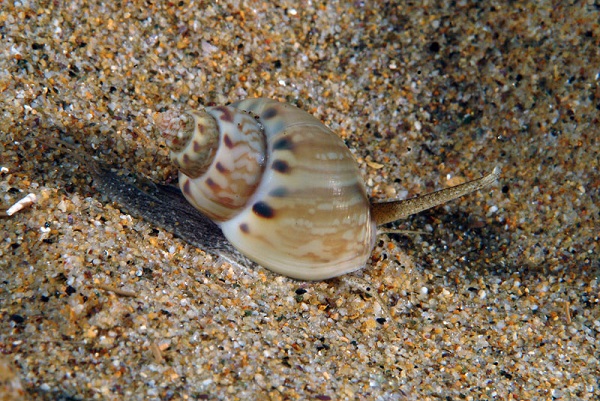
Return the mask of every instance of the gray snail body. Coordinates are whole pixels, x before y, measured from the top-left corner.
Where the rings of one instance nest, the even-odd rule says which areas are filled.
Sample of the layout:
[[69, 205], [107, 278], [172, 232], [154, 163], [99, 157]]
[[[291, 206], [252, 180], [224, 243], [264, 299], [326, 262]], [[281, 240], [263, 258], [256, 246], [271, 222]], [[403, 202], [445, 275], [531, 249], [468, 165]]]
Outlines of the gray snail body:
[[267, 99], [245, 99], [228, 106], [211, 107], [185, 114], [170, 112], [160, 114], [156, 121], [171, 150], [171, 158], [180, 170], [179, 185], [185, 197], [192, 205], [218, 224], [226, 238], [243, 254], [260, 265], [279, 274], [302, 280], [324, 280], [357, 270], [366, 265], [375, 244], [377, 227], [443, 203], [492, 184], [500, 174], [497, 168], [490, 174], [477, 180], [412, 199], [370, 204], [356, 161], [341, 139], [313, 116], [289, 104]]

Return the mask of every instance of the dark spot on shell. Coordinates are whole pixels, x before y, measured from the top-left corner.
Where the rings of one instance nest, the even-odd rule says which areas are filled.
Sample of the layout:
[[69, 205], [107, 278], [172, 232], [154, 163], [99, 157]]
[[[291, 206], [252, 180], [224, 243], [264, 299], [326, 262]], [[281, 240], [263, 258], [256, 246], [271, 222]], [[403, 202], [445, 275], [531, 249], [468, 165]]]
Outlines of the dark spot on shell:
[[200, 123], [198, 123], [197, 126], [197, 128], [200, 134], [204, 134], [205, 133], [205, 129], [206, 129], [205, 125], [204, 125]]
[[273, 146], [273, 150], [292, 150], [294, 146], [293, 145], [292, 141], [288, 138], [281, 138], [274, 142]]
[[280, 160], [275, 160], [272, 165], [272, 168], [276, 171], [280, 172], [281, 173], [288, 173], [290, 169], [289, 165], [286, 161]]
[[214, 110], [221, 112], [221, 116], [219, 117], [222, 121], [229, 122], [233, 122], [234, 118], [234, 116], [229, 107], [223, 106], [219, 106], [214, 108]]
[[231, 149], [235, 146], [234, 145], [231, 139], [228, 134], [225, 134], [223, 138], [223, 140], [227, 148]]
[[275, 117], [277, 114], [277, 110], [274, 108], [270, 108], [263, 112], [262, 117], [265, 119], [269, 119]]
[[265, 202], [260, 201], [254, 204], [252, 208], [253, 212], [257, 215], [264, 218], [271, 218], [273, 217], [275, 213], [273, 209]]
[[190, 159], [188, 155], [189, 154], [184, 153], [183, 156], [183, 160], [184, 164], [188, 164], [190, 163]]
[[274, 189], [269, 192], [269, 195], [273, 197], [283, 197], [287, 196], [288, 192], [286, 188], [284, 187], [280, 187]]
[[239, 227], [242, 232], [248, 234], [250, 232], [249, 229], [248, 225], [245, 223], [241, 223]]
[[206, 184], [212, 189], [214, 190], [219, 189], [218, 183], [217, 185], [215, 182], [211, 179], [213, 178], [207, 178], [206, 180]]
[[195, 140], [193, 142], [193, 148], [194, 152], [199, 153], [201, 149], [201, 145]]
[[217, 161], [216, 166], [217, 171], [218, 171], [223, 174], [227, 173], [229, 171], [220, 163], [222, 162], [218, 162]]
[[190, 194], [191, 196], [190, 180], [188, 179], [185, 180], [183, 187], [183, 193], [189, 196]]

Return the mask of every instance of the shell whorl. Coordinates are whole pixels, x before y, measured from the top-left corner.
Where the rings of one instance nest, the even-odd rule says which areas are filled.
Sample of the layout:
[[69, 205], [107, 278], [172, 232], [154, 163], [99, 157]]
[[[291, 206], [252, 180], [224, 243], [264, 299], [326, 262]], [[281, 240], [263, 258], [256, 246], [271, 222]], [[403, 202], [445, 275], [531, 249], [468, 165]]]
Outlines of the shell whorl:
[[259, 185], [265, 163], [266, 145], [263, 130], [252, 115], [224, 106], [220, 106], [187, 113], [189, 117], [166, 112], [157, 119], [157, 123], [171, 150], [171, 158], [180, 170], [179, 183], [185, 197], [194, 206], [216, 222], [228, 220], [240, 212]]
[[215, 156], [219, 139], [217, 124], [214, 118], [205, 111], [192, 111], [185, 114], [180, 114], [176, 112], [166, 112], [159, 115], [156, 120], [157, 125], [171, 151], [171, 159], [181, 172], [190, 177], [195, 178], [201, 176], [210, 166]]

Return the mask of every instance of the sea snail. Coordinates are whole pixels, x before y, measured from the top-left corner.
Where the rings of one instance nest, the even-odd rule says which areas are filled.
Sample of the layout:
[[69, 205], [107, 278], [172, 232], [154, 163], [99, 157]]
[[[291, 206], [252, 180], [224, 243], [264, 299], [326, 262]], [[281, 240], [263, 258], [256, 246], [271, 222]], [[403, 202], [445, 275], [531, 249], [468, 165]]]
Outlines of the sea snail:
[[179, 185], [186, 199], [195, 207], [219, 225], [226, 238], [243, 254], [260, 265], [277, 273], [301, 280], [322, 280], [354, 271], [365, 266], [375, 245], [377, 227], [449, 201], [492, 184], [499, 177], [498, 167], [490, 174], [479, 179], [412, 199], [370, 204], [358, 166], [352, 154], [339, 137], [316, 118], [294, 106], [268, 99], [257, 98], [243, 100], [227, 106], [209, 107], [204, 110], [185, 113], [168, 111], [157, 116], [156, 123], [171, 150], [171, 158], [179, 170]]

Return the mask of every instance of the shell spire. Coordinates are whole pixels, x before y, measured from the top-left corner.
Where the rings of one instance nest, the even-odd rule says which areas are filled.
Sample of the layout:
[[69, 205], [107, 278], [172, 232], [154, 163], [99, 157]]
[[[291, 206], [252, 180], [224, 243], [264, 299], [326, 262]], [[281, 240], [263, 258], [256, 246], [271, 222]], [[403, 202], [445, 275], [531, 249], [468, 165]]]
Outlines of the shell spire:
[[219, 137], [217, 126], [215, 119], [205, 111], [195, 111], [184, 114], [173, 111], [168, 111], [158, 115], [155, 119], [157, 125], [171, 151], [171, 158], [181, 172], [192, 178], [198, 177], [207, 171], [215, 156]]
[[259, 185], [267, 157], [266, 144], [262, 127], [251, 114], [229, 107], [222, 106], [208, 108], [183, 114], [175, 111], [168, 111], [159, 115], [155, 119], [157, 125], [171, 151], [170, 157], [180, 171], [179, 185], [186, 199], [194, 206], [216, 222], [226, 221], [241, 212]]

